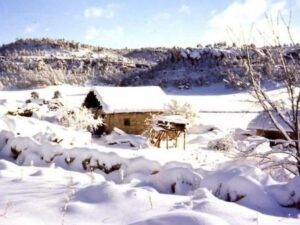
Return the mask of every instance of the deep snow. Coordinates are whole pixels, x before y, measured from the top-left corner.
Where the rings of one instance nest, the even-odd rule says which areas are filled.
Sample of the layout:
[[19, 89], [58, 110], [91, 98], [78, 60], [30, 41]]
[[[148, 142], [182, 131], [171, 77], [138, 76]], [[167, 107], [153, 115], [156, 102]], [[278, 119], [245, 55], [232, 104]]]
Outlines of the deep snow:
[[[247, 93], [230, 91], [217, 84], [211, 87], [182, 91], [167, 90], [168, 98], [190, 103], [200, 112], [200, 116], [190, 128], [187, 140], [187, 149], [158, 149], [149, 147], [141, 137], [110, 135], [100, 139], [93, 139], [89, 133], [59, 126], [44, 115], [49, 113], [41, 109], [39, 115], [32, 118], [4, 115], [7, 111], [22, 107], [32, 90], [20, 91], [0, 91], [0, 155], [0, 225], [17, 224], [133, 224], [137, 225], [176, 224], [237, 225], [264, 224], [300, 224], [300, 211], [295, 208], [300, 201], [299, 177], [283, 182], [274, 181], [266, 172], [257, 168], [254, 161], [237, 158], [238, 152], [234, 150], [227, 152], [214, 151], [206, 147], [209, 141], [222, 137], [237, 128], [233, 133], [239, 148], [250, 148], [249, 139], [241, 136], [248, 124], [261, 110], [253, 101], [252, 97]], [[36, 90], [42, 99], [50, 99], [57, 88], [62, 92], [64, 104], [70, 108], [80, 106], [89, 90], [89, 87], [73, 87], [65, 85]], [[125, 140], [129, 139], [140, 147], [131, 147]], [[261, 151], [269, 147], [263, 143]], [[115, 140], [116, 145], [108, 145]]]

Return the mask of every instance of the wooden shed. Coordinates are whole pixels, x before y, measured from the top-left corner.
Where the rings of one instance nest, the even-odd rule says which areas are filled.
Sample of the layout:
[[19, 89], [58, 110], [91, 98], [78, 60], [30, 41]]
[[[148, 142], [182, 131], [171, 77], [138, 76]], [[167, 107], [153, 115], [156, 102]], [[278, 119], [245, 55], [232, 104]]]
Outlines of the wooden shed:
[[183, 133], [183, 149], [185, 149], [186, 145], [186, 128], [189, 123], [189, 121], [185, 118], [179, 115], [158, 115], [153, 122], [152, 129], [150, 130], [149, 137], [150, 141], [153, 145], [157, 147], [161, 147], [161, 142], [164, 141], [166, 142], [166, 148], [169, 149], [169, 142], [173, 141], [175, 145], [174, 145], [177, 149], [178, 139]]
[[[250, 130], [254, 130], [256, 133], [256, 135], [265, 137], [271, 140], [281, 139], [285, 139], [285, 138], [278, 130], [273, 123], [269, 116], [266, 112], [260, 112], [248, 125], [248, 129]], [[276, 113], [273, 113], [273, 115], [276, 120], [292, 139], [294, 139], [292, 130], [291, 129]], [[288, 119], [288, 115], [286, 115], [287, 117]]]
[[91, 89], [84, 100], [83, 106], [84, 106], [92, 110], [96, 117], [100, 117], [104, 118], [105, 126], [101, 129], [98, 130], [97, 134], [100, 134], [104, 132], [109, 133], [116, 127], [130, 134], [141, 134], [148, 128], [149, 124], [144, 121], [151, 118], [153, 114], [161, 114], [164, 110], [165, 105], [167, 101], [167, 96], [160, 87], [156, 86], [128, 87], [116, 87], [98, 86]]

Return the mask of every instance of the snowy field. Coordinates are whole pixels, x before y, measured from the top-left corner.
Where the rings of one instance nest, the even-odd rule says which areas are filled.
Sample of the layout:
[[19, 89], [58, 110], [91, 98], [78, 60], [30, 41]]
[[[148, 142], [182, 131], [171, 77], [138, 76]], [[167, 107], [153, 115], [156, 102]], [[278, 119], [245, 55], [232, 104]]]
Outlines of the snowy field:
[[[18, 107], [22, 107], [32, 91], [37, 91], [40, 97], [48, 100], [52, 98], [54, 91], [59, 90], [62, 94], [62, 101], [67, 108], [80, 107], [90, 88], [84, 87], [61, 86], [35, 90], [13, 91], [0, 91], [0, 225], [35, 224], [63, 224], [67, 225], [96, 224], [111, 224], [160, 225], [164, 224], [195, 225], [252, 225], [300, 224], [300, 177], [278, 181], [271, 177], [267, 172], [258, 168], [255, 160], [242, 158], [237, 150], [227, 151], [216, 151], [208, 148], [208, 143], [230, 133], [236, 136], [236, 142], [241, 146], [247, 145], [247, 139], [240, 139], [241, 130], [245, 130], [250, 122], [261, 111], [249, 93], [229, 90], [218, 84], [213, 86], [182, 91], [174, 90], [166, 90], [169, 99], [190, 103], [200, 115], [188, 131], [186, 150], [180, 147], [167, 150], [163, 148], [158, 149], [145, 145], [138, 147], [132, 147], [126, 143], [114, 145], [108, 145], [109, 140], [116, 137], [109, 135], [101, 139], [92, 138], [88, 132], [63, 127], [50, 121], [55, 117], [55, 113], [46, 112], [41, 109], [32, 118], [6, 115], [7, 111], [15, 111]], [[127, 136], [134, 142], [143, 143], [141, 137]], [[268, 148], [268, 144], [261, 147]]]

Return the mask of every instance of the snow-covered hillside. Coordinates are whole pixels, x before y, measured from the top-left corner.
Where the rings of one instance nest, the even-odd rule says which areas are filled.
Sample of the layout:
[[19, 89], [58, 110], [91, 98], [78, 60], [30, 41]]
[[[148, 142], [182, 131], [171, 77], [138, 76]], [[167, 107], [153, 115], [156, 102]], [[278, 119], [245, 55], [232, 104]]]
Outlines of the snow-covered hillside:
[[[269, 225], [284, 224], [295, 225], [300, 223], [300, 179], [281, 169], [269, 170], [266, 164], [260, 165], [260, 158], [246, 157], [245, 153], [252, 149], [258, 153], [271, 149], [268, 141], [246, 130], [249, 122], [261, 111], [249, 93], [229, 90], [219, 83], [212, 86], [179, 91], [173, 88], [166, 89], [168, 99], [190, 104], [199, 114], [188, 128], [186, 151], [180, 147], [168, 149], [151, 147], [143, 137], [115, 133], [94, 139], [89, 132], [70, 127], [63, 127], [58, 120], [60, 112], [49, 107], [53, 93], [58, 90], [62, 95], [59, 99], [64, 108], [73, 109], [81, 106], [90, 88], [65, 85], [32, 90], [0, 91], [0, 225], [25, 224], [77, 224], [131, 224], [140, 225], [144, 224], [155, 225], [159, 224], [206, 225], [248, 225], [252, 224]], [[22, 111], [26, 107], [33, 111], [32, 117], [16, 116], [11, 112]], [[230, 142], [229, 148], [225, 151], [218, 148], [221, 139], [226, 145]], [[33, 91], [39, 94], [39, 98], [26, 103]], [[269, 93], [279, 94], [282, 90], [278, 89]], [[273, 161], [283, 159], [280, 155]], [[50, 101], [47, 105], [39, 103]]]
[[124, 49], [115, 50], [81, 44], [73, 41], [45, 39], [21, 39], [14, 42], [0, 47], [0, 89], [45, 87], [49, 85], [68, 84], [78, 85], [95, 84], [107, 84], [119, 86], [152, 85], [158, 85], [164, 87], [176, 87], [180, 89], [203, 86], [222, 81], [230, 88], [243, 89], [249, 87], [249, 82], [247, 74], [248, 68], [246, 60], [249, 56], [255, 71], [264, 79], [280, 80], [282, 72], [280, 54], [284, 56], [288, 62], [300, 61], [300, 46], [266, 47], [257, 48], [253, 45], [240, 47], [230, 46], [223, 44], [208, 45], [204, 47], [200, 46], [196, 48], [158, 48]]

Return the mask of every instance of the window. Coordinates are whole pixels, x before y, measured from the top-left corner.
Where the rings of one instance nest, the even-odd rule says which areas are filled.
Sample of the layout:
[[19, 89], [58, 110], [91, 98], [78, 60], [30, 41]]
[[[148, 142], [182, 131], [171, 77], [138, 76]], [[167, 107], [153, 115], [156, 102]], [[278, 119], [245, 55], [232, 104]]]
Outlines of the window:
[[130, 120], [131, 119], [128, 118], [124, 119], [124, 126], [130, 126]]

